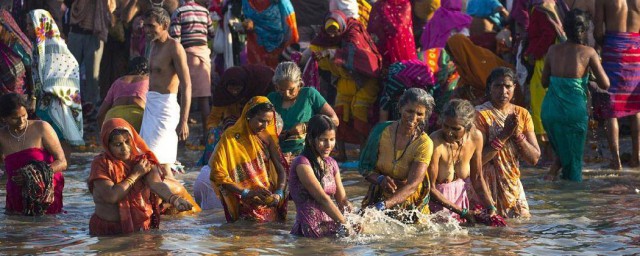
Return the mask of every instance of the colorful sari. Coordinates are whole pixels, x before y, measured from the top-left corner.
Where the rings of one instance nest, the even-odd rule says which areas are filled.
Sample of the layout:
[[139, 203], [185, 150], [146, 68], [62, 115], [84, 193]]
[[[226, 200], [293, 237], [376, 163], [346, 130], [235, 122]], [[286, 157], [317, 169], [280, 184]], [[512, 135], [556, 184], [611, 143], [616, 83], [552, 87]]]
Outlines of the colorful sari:
[[15, 93], [24, 94], [24, 89], [26, 73], [26, 66], [31, 64], [31, 60], [32, 44], [21, 30], [9, 12], [5, 10], [0, 10], [0, 94], [15, 92]]
[[[357, 136], [368, 133], [371, 128], [369, 121], [369, 110], [374, 104], [381, 88], [376, 78], [358, 71], [369, 67], [358, 68], [358, 65], [367, 65], [358, 61], [348, 62], [341, 65], [336, 63], [336, 57], [332, 58], [322, 58], [318, 60], [318, 68], [332, 72], [333, 76], [338, 78], [336, 85], [337, 93], [334, 108], [341, 121], [337, 134], [337, 139], [350, 143], [360, 144], [364, 143], [362, 136]], [[331, 37], [323, 26], [320, 33], [311, 43], [310, 49], [317, 54], [326, 49], [338, 49], [337, 51], [348, 52], [349, 56], [359, 55], [368, 57], [366, 59], [378, 60], [378, 64], [381, 63], [381, 56], [363, 24], [356, 19], [348, 18], [343, 12], [335, 10], [329, 13], [325, 21], [334, 20], [338, 25], [339, 36]]]
[[[92, 235], [106, 235], [127, 234], [142, 230], [157, 229], [160, 222], [158, 205], [159, 199], [150, 189], [142, 179], [138, 179], [128, 193], [118, 204], [120, 219], [120, 223], [103, 220], [94, 212], [89, 224], [89, 233]], [[140, 159], [145, 158], [154, 164], [158, 164], [155, 156], [148, 147], [132, 126], [123, 119], [115, 118], [104, 122], [101, 131], [101, 140], [104, 150], [104, 152], [95, 157], [91, 166], [91, 172], [87, 182], [91, 194], [94, 187], [94, 182], [98, 180], [104, 180], [111, 181], [115, 184], [119, 183], [126, 179], [133, 170], [133, 166], [129, 165], [113, 156], [109, 149], [109, 137], [114, 130], [127, 130], [131, 138], [131, 159], [135, 159], [136, 164]]]
[[462, 5], [461, 0], [443, 0], [440, 8], [436, 10], [431, 19], [425, 24], [421, 37], [421, 46], [422, 50], [428, 50], [434, 48], [444, 48], [448, 39], [451, 35], [452, 31], [461, 31], [466, 28], [469, 28], [472, 18], [461, 11]]
[[[408, 177], [411, 164], [415, 161], [429, 165], [433, 151], [433, 142], [424, 132], [404, 150], [400, 149], [393, 153], [393, 134], [396, 122], [385, 122], [377, 125], [373, 128], [368, 140], [360, 156], [360, 160], [358, 170], [360, 174], [366, 177], [372, 173], [375, 173], [388, 176], [396, 180], [397, 184], [406, 182]], [[393, 207], [392, 210], [410, 211], [415, 210], [424, 214], [430, 213], [428, 205], [430, 198], [430, 185], [428, 173], [425, 173], [425, 177], [414, 193], [407, 198], [406, 201]], [[379, 184], [371, 184], [367, 193], [362, 203], [362, 207], [371, 206], [392, 196], [393, 195], [383, 190]], [[404, 221], [411, 222], [415, 221], [414, 216], [408, 217], [401, 217], [403, 214], [396, 215]], [[394, 159], [398, 159], [397, 163], [393, 165]]]
[[[240, 219], [248, 219], [263, 222], [282, 220], [286, 219], [287, 200], [281, 200], [280, 204], [276, 207], [259, 206], [240, 200], [240, 195], [224, 190], [223, 184], [235, 184], [241, 187], [251, 189], [262, 188], [275, 192], [278, 178], [276, 168], [269, 155], [268, 147], [257, 135], [252, 132], [247, 119], [247, 112], [257, 105], [271, 102], [265, 97], [258, 96], [252, 98], [245, 106], [241, 116], [235, 124], [224, 132], [209, 163], [211, 170], [210, 180], [214, 185], [214, 190], [222, 202], [227, 222], [234, 222]], [[275, 121], [271, 121], [265, 131], [271, 138], [273, 142], [278, 143]]]
[[296, 24], [296, 19], [293, 7], [290, 0], [280, 0], [276, 1], [268, 0], [242, 0], [242, 10], [245, 18], [253, 20], [254, 28], [252, 33], [247, 33], [247, 47], [249, 63], [254, 64], [263, 64], [275, 68], [278, 64], [280, 55], [284, 49], [290, 45], [298, 42], [299, 37]]
[[[461, 34], [457, 34], [450, 37], [447, 43], [446, 48], [448, 53], [455, 62], [457, 71], [460, 75], [460, 79], [458, 89], [458, 93], [460, 98], [472, 101], [480, 99], [485, 96], [486, 81], [492, 70], [498, 67], [506, 67], [513, 68], [513, 66], [496, 55], [489, 50], [476, 45], [467, 37]], [[518, 94], [519, 90], [516, 90], [516, 100], [518, 100]]]
[[74, 146], [84, 145], [83, 134], [83, 121], [80, 92], [79, 68], [78, 63], [67, 47], [60, 35], [57, 25], [49, 13], [44, 10], [34, 10], [28, 13], [35, 27], [36, 41], [36, 47], [33, 54], [32, 70], [35, 92], [38, 98], [36, 113], [41, 119], [51, 124], [61, 141], [65, 141]]
[[604, 113], [606, 118], [618, 118], [633, 115], [640, 112], [640, 75], [640, 33], [607, 33], [605, 36], [605, 42], [602, 52], [602, 64], [605, 71], [611, 82], [611, 86], [608, 91], [610, 100], [610, 109], [609, 113]]
[[383, 82], [384, 87], [380, 99], [380, 108], [389, 112], [389, 120], [397, 120], [400, 118], [400, 114], [397, 105], [399, 99], [406, 90], [410, 88], [420, 88], [427, 91], [435, 84], [434, 75], [430, 68], [422, 62], [418, 60], [411, 60], [394, 63], [390, 66], [388, 74], [386, 78]]
[[[484, 181], [488, 184], [493, 201], [496, 202], [497, 212], [502, 216], [511, 218], [518, 217], [528, 217], [530, 216], [528, 203], [525, 196], [523, 186], [520, 180], [519, 157], [517, 145], [512, 137], [491, 161], [483, 166]], [[476, 107], [477, 112], [475, 124], [477, 129], [486, 135], [486, 141], [491, 141], [497, 137], [503, 130], [505, 121], [508, 115], [493, 107], [490, 101]], [[515, 134], [520, 134], [528, 132], [532, 132], [534, 128], [531, 116], [525, 108], [514, 106], [514, 112], [518, 120], [518, 125]]]
[[414, 36], [413, 35], [413, 24], [412, 19], [411, 4], [409, 0], [379, 0], [373, 4], [367, 29], [373, 38], [379, 51], [382, 55], [383, 67], [387, 67], [393, 63], [405, 60], [417, 59], [417, 55]]
[[435, 82], [433, 87], [427, 91], [434, 97], [436, 105], [429, 121], [429, 127], [436, 127], [435, 125], [438, 119], [438, 113], [440, 113], [445, 104], [450, 100], [461, 76], [457, 73], [455, 64], [452, 62], [450, 57], [444, 49], [445, 48], [433, 48], [426, 51], [422, 52], [422, 57], [429, 68], [434, 74]]
[[551, 76], [549, 88], [542, 104], [541, 120], [546, 130], [549, 141], [561, 163], [562, 174], [561, 178], [573, 181], [582, 181], [582, 165], [589, 118], [587, 110], [587, 92], [588, 76], [581, 78], [566, 78]]
[[[6, 185], [6, 204], [5, 208], [7, 214], [22, 214], [25, 207], [22, 192], [22, 186], [16, 184], [12, 179], [16, 175], [18, 175], [18, 170], [34, 161], [39, 161], [51, 164], [54, 160], [52, 155], [43, 148], [29, 148], [5, 156], [4, 160], [5, 164], [7, 180]], [[53, 177], [54, 199], [52, 204], [46, 209], [46, 214], [54, 214], [62, 212], [63, 203], [63, 199], [64, 177], [62, 172], [56, 172]]]

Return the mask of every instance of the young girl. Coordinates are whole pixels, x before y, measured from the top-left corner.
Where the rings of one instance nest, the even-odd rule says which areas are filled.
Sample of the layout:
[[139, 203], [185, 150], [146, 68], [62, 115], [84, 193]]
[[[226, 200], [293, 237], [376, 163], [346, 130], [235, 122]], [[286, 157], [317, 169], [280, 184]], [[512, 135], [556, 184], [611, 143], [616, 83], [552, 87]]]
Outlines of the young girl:
[[[294, 159], [291, 166], [289, 184], [291, 196], [296, 205], [296, 219], [291, 234], [316, 238], [335, 235], [341, 226], [347, 223], [342, 212], [351, 210], [351, 205], [347, 198], [341, 179], [338, 164], [330, 155], [335, 145], [336, 127], [331, 118], [325, 115], [315, 115], [309, 120], [308, 127], [309, 127], [304, 149], [301, 155]], [[332, 197], [336, 200], [337, 205], [332, 201]]]

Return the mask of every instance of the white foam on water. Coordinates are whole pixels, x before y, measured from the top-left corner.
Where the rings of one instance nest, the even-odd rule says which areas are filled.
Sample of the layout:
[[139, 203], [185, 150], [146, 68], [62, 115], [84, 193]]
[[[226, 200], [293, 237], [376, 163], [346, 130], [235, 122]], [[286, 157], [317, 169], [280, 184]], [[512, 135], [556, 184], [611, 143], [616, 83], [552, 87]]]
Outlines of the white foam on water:
[[[348, 222], [349, 236], [340, 239], [348, 243], [362, 244], [369, 243], [380, 240], [402, 240], [411, 237], [420, 236], [422, 240], [424, 237], [457, 236], [468, 236], [468, 231], [460, 226], [458, 221], [451, 217], [450, 213], [441, 212], [425, 215], [415, 210], [398, 212], [393, 210], [378, 211], [372, 208], [367, 208], [360, 214], [356, 211], [344, 214]], [[390, 213], [399, 216], [417, 216], [418, 220], [416, 223], [408, 224], [401, 221], [388, 215]], [[360, 233], [356, 233], [354, 227], [360, 227]]]

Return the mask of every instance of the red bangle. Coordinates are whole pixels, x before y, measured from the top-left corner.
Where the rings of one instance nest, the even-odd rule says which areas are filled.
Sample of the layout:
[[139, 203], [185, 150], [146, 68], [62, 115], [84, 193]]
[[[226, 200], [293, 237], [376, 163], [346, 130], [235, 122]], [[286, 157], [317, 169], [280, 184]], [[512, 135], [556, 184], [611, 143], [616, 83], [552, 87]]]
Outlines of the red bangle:
[[496, 138], [491, 142], [490, 146], [494, 149], [498, 151], [500, 151], [504, 146], [504, 144], [497, 138]]

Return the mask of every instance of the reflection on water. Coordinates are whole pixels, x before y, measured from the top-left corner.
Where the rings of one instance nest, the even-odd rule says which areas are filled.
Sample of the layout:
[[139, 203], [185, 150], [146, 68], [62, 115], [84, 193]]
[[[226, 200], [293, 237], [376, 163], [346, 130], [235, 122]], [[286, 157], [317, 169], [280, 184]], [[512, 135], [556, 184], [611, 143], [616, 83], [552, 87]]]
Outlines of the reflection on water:
[[[528, 220], [509, 220], [507, 228], [477, 227], [460, 227], [453, 221], [437, 224], [429, 222], [417, 225], [404, 225], [375, 212], [359, 216], [347, 216], [351, 221], [358, 222], [365, 218], [362, 235], [341, 239], [327, 238], [316, 240], [288, 235], [295, 216], [295, 206], [291, 202], [288, 221], [284, 223], [257, 224], [246, 222], [226, 224], [222, 210], [205, 211], [195, 217], [164, 217], [159, 230], [117, 237], [88, 237], [88, 221], [95, 208], [85, 182], [94, 153], [72, 154], [66, 177], [64, 200], [65, 213], [53, 216], [35, 217], [7, 216], [0, 213], [0, 254], [19, 254], [51, 252], [57, 254], [81, 254], [103, 252], [109, 253], [162, 254], [168, 253], [177, 254], [187, 253], [210, 254], [230, 253], [235, 254], [332, 254], [357, 255], [383, 253], [400, 255], [411, 254], [451, 254], [455, 255], [478, 254], [620, 254], [640, 254], [640, 195], [636, 191], [640, 188], [638, 170], [625, 170], [619, 173], [600, 171], [586, 171], [584, 183], [557, 182], [548, 183], [539, 179], [545, 171], [538, 169], [527, 169], [523, 171], [523, 182], [533, 217]], [[359, 205], [367, 188], [359, 174], [352, 170], [343, 170], [347, 193], [355, 205]], [[177, 176], [190, 188], [198, 173], [193, 167], [188, 173]], [[5, 208], [5, 178], [0, 184], [0, 207]], [[195, 153], [187, 153], [186, 158], [195, 159]]]

